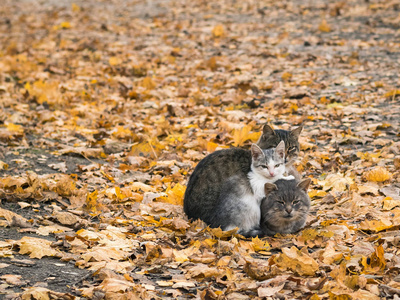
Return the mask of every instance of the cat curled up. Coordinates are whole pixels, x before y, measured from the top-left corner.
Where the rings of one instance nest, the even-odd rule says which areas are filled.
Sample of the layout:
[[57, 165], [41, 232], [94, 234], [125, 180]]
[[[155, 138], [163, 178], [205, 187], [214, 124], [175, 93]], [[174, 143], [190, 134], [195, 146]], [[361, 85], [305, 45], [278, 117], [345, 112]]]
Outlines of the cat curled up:
[[[184, 210], [188, 217], [192, 219], [200, 219], [213, 227], [218, 227], [229, 228], [229, 222], [225, 222], [222, 212], [222, 207], [221, 200], [228, 190], [236, 191], [241, 194], [244, 191], [251, 191], [250, 181], [248, 175], [252, 170], [253, 157], [252, 151], [239, 148], [232, 148], [214, 152], [202, 159], [196, 167], [190, 177], [184, 197]], [[285, 168], [288, 173], [298, 178], [298, 174], [294, 169], [290, 170], [292, 164], [298, 156], [299, 150], [299, 145], [298, 138], [302, 130], [301, 126], [291, 131], [285, 130], [273, 130], [269, 125], [265, 125], [261, 136], [257, 144], [263, 150], [277, 147], [280, 141], [284, 141], [285, 149]], [[229, 208], [229, 200], [225, 207]]]
[[308, 178], [301, 181], [291, 180], [278, 180], [274, 183], [266, 183], [264, 187], [265, 195], [261, 205], [261, 228], [264, 234], [272, 236], [278, 233], [286, 234], [291, 233], [295, 233], [304, 227], [310, 207], [310, 199], [307, 192], [311, 179]]

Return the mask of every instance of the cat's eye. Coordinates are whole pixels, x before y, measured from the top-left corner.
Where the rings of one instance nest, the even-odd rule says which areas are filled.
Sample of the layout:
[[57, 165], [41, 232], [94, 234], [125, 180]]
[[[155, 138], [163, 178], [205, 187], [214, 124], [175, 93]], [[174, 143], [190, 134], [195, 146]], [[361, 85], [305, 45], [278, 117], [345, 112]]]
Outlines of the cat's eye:
[[268, 166], [266, 165], [261, 165], [262, 168], [268, 168]]
[[278, 201], [278, 203], [284, 206], [286, 204], [282, 201]]
[[301, 200], [294, 200], [293, 203], [295, 205], [301, 202], [299, 201]]
[[277, 168], [281, 166], [283, 164], [279, 163], [277, 164], [273, 167]]

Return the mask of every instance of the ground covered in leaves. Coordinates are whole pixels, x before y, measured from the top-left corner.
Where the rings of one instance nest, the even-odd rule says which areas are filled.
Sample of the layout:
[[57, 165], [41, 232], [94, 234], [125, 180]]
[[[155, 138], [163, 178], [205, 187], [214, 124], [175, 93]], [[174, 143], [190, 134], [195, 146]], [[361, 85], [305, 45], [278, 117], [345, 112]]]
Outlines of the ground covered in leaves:
[[[136, 1], [49, 1], [5, 0], [0, 9], [0, 293], [7, 299], [75, 299], [79, 297], [93, 299], [187, 298], [224, 299], [399, 299], [400, 287], [400, 137], [399, 133], [400, 5], [398, 1], [258, 1], [202, 1]], [[182, 211], [183, 194], [188, 177], [199, 160], [212, 151], [232, 146], [249, 147], [267, 122], [277, 128], [289, 129], [304, 124], [298, 170], [313, 180], [309, 193], [312, 200], [311, 213], [306, 228], [297, 234], [247, 240], [233, 233], [207, 228], [201, 221], [189, 222]]]

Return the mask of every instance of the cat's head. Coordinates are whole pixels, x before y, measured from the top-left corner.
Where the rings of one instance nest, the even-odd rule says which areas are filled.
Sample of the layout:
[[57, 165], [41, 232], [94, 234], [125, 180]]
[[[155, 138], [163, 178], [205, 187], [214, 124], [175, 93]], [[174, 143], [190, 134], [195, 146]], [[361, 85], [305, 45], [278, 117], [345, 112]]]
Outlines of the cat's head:
[[263, 202], [261, 208], [262, 214], [266, 222], [275, 223], [286, 223], [298, 220], [306, 217], [310, 207], [310, 199], [307, 192], [311, 179], [307, 178], [299, 182], [292, 180], [279, 180], [274, 183], [266, 183], [264, 187], [266, 197]]
[[263, 128], [263, 132], [260, 138], [256, 144], [262, 149], [268, 149], [274, 147], [278, 145], [280, 141], [284, 141], [286, 148], [285, 159], [286, 157], [286, 163], [293, 163], [297, 158], [300, 150], [300, 146], [298, 140], [300, 134], [303, 128], [302, 125], [291, 131], [285, 130], [273, 130], [267, 123]]
[[282, 140], [276, 147], [271, 149], [263, 150], [258, 146], [256, 144], [252, 144], [251, 148], [252, 158], [252, 170], [257, 173], [269, 179], [275, 178], [284, 174], [285, 170], [285, 145]]

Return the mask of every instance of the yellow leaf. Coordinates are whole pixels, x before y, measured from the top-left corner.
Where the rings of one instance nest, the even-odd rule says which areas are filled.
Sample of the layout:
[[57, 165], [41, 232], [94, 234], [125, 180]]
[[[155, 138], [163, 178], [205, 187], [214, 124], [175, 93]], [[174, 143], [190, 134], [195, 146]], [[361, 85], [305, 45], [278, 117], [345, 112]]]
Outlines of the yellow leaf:
[[[215, 150], [218, 146], [218, 144], [212, 142], [208, 142], [207, 145], [207, 152], [211, 152], [210, 153], [215, 151]], [[1, 164], [0, 167], [1, 169]]]
[[319, 197], [323, 197], [327, 195], [327, 192], [320, 190], [311, 190], [308, 194], [310, 198]]
[[7, 126], [7, 130], [11, 132], [22, 133], [24, 132], [24, 130], [22, 126], [21, 125], [17, 125], [12, 123], [8, 123]]
[[386, 93], [385, 94], [384, 96], [388, 98], [389, 97], [397, 97], [395, 96], [400, 95], [400, 90], [392, 90]]
[[331, 30], [331, 28], [325, 19], [323, 19], [319, 26], [320, 27], [318, 27], [321, 32], [330, 32]]
[[156, 87], [156, 83], [153, 81], [151, 77], [145, 77], [142, 82], [141, 85], [148, 90], [152, 90], [153, 89]]
[[62, 101], [62, 97], [60, 92], [59, 89], [59, 83], [57, 82], [45, 82], [40, 80], [35, 82], [31, 86], [28, 82], [25, 86], [25, 88], [29, 93], [30, 95], [34, 96], [37, 102], [37, 103], [42, 104], [46, 102], [50, 104], [59, 103]]
[[61, 28], [66, 29], [67, 29], [71, 28], [71, 24], [68, 22], [62, 22], [60, 25]]
[[81, 10], [80, 6], [76, 5], [78, 4], [72, 3], [72, 11], [75, 12], [79, 12]]
[[186, 188], [186, 186], [184, 186], [179, 183], [178, 183], [172, 188], [169, 186], [166, 191], [167, 197], [165, 197], [157, 198], [162, 202], [164, 202], [177, 205], [183, 205], [183, 198]]
[[214, 38], [219, 38], [224, 36], [225, 34], [224, 26], [220, 24], [220, 25], [215, 26], [212, 31], [212, 34]]
[[118, 65], [122, 63], [122, 59], [118, 57], [112, 56], [114, 57], [110, 57], [109, 60], [109, 64], [112, 66]]
[[92, 213], [97, 214], [99, 209], [100, 204], [97, 202], [98, 192], [97, 190], [96, 190], [91, 193], [88, 193], [86, 199], [86, 209]]
[[292, 78], [292, 73], [286, 72], [284, 72], [281, 77], [283, 80], [288, 80]]
[[131, 147], [130, 156], [139, 156], [152, 157], [157, 158], [158, 155], [165, 147], [155, 139], [151, 141], [150, 140], [148, 141], [136, 144]]
[[299, 250], [294, 246], [290, 248], [283, 248], [282, 253], [275, 257], [275, 263], [281, 268], [285, 269], [289, 269], [296, 273], [297, 273], [301, 276], [306, 275], [310, 276], [315, 275], [315, 273], [319, 268], [318, 263], [312, 258], [310, 256]]
[[258, 252], [259, 251], [268, 251], [270, 248], [270, 246], [268, 242], [267, 241], [263, 241], [256, 237], [257, 238], [252, 238], [252, 245], [254, 249], [254, 251]]
[[52, 241], [50, 241], [43, 239], [25, 236], [24, 237], [16, 243], [19, 245], [20, 249], [19, 253], [22, 254], [29, 254], [30, 258], [36, 258], [40, 259], [44, 256], [54, 256], [58, 253], [55, 249], [51, 248]]
[[375, 232], [379, 232], [393, 227], [394, 226], [391, 221], [384, 219], [380, 219], [382, 220], [365, 220], [360, 223], [359, 228], [361, 230], [371, 231]]
[[208, 227], [207, 230], [215, 237], [219, 239], [229, 238], [230, 237], [237, 232], [238, 228], [233, 229], [228, 231], [223, 231], [220, 227], [216, 228], [212, 228]]
[[382, 245], [379, 245], [372, 254], [368, 257], [363, 256], [361, 262], [361, 263], [364, 268], [364, 272], [362, 273], [374, 274], [385, 271], [384, 270], [386, 265], [386, 262], [384, 256], [384, 250]]
[[179, 263], [182, 263], [189, 260], [187, 255], [185, 254], [185, 250], [177, 250], [173, 249], [173, 253], [175, 261]]
[[244, 144], [244, 142], [248, 140], [252, 140], [254, 143], [259, 137], [259, 133], [250, 133], [250, 132], [252, 128], [250, 125], [246, 125], [240, 129], [234, 129], [233, 134], [234, 143], [232, 144], [236, 147], [238, 147]]
[[383, 167], [382, 167], [379, 166], [375, 168], [369, 171], [365, 174], [365, 179], [369, 181], [378, 182], [383, 182], [390, 179], [392, 176], [392, 174]]

